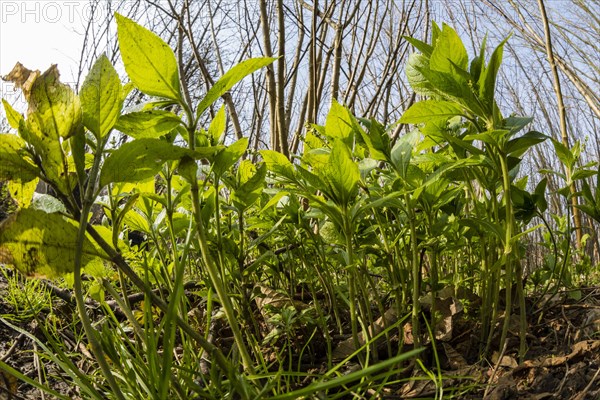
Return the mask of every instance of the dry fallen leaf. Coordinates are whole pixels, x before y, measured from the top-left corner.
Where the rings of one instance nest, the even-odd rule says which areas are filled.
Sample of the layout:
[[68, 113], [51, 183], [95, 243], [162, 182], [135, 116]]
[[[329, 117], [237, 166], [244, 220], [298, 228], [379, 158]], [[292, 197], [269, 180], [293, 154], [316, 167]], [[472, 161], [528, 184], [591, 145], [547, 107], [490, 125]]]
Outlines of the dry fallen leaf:
[[24, 66], [19, 62], [17, 62], [11, 71], [6, 75], [1, 78], [5, 81], [15, 83], [15, 88], [22, 90], [26, 100], [28, 101], [31, 91], [31, 89], [35, 81], [41, 74], [39, 70], [30, 70]]

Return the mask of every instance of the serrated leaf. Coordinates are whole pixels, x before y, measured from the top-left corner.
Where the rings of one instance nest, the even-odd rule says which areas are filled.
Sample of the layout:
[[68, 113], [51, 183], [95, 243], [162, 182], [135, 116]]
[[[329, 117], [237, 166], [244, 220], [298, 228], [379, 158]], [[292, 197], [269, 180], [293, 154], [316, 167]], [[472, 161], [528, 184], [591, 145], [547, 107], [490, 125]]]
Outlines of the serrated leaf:
[[[77, 233], [78, 229], [77, 225], [67, 220], [59, 214], [48, 214], [42, 211], [29, 209], [22, 209], [0, 224], [0, 263], [11, 265], [15, 267], [27, 276], [44, 277], [52, 278], [73, 272], [74, 266]], [[83, 243], [82, 264], [86, 269], [102, 262], [101, 258], [108, 258], [103, 252], [94, 246], [90, 239], [86, 236]]]
[[263, 58], [254, 58], [243, 61], [232, 68], [221, 77], [209, 90], [198, 106], [196, 113], [199, 117], [208, 107], [229, 90], [242, 79], [263, 67], [272, 63], [277, 58], [271, 58], [265, 57]]
[[126, 182], [135, 182], [149, 178], [153, 176], [159, 172], [166, 161], [180, 160], [185, 156], [194, 157], [194, 153], [188, 149], [176, 146], [160, 139], [139, 139], [132, 142], [126, 143], [112, 153], [105, 161], [100, 176], [100, 182], [101, 188], [109, 183]]
[[424, 100], [414, 104], [401, 116], [400, 123], [411, 124], [426, 123], [432, 120], [444, 120], [459, 115], [463, 115], [463, 111], [460, 106], [453, 102], [437, 100]]
[[429, 44], [415, 38], [404, 36], [403, 37], [404, 39], [408, 41], [411, 45], [421, 52], [424, 56], [430, 57], [433, 51], [433, 47]]
[[181, 98], [180, 89], [179, 70], [173, 50], [157, 35], [128, 18], [116, 13], [117, 29], [120, 52], [128, 75], [131, 80], [139, 90], [146, 94], [176, 100]]
[[82, 86], [80, 93], [81, 104], [83, 112], [83, 122], [86, 127], [99, 138], [105, 137], [110, 131], [116, 122], [121, 110], [122, 104], [122, 97], [121, 99], [122, 88], [119, 76], [107, 57], [104, 53], [95, 63], [85, 80]]
[[409, 83], [412, 89], [418, 94], [426, 96], [436, 96], [437, 94], [425, 73], [425, 72], [429, 70], [429, 58], [422, 54], [413, 53], [409, 57], [405, 67], [405, 72]]
[[147, 110], [149, 111], [135, 112], [121, 115], [116, 122], [115, 128], [120, 131], [135, 139], [150, 138], [158, 138], [170, 132], [181, 124], [181, 119], [173, 113], [162, 110]]

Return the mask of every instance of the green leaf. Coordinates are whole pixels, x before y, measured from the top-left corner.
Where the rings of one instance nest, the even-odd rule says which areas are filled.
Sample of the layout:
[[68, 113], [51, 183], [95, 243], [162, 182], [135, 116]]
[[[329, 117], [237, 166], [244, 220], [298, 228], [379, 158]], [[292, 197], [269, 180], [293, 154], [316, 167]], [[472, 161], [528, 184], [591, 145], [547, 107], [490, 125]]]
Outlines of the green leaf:
[[494, 51], [487, 66], [482, 69], [479, 79], [479, 97], [486, 106], [486, 110], [490, 115], [493, 111], [494, 99], [494, 95], [497, 75], [502, 61], [504, 45], [509, 38], [505, 38]]
[[[59, 214], [48, 214], [42, 211], [29, 209], [22, 209], [0, 225], [0, 263], [11, 265], [15, 267], [27, 276], [54, 278], [74, 271], [76, 241], [78, 229], [76, 224], [67, 220]], [[86, 268], [94, 268], [107, 256], [92, 244], [91, 240], [86, 236], [83, 243], [83, 250], [82, 265]]]
[[118, 119], [115, 128], [120, 131], [135, 139], [150, 138], [158, 138], [170, 132], [181, 124], [181, 119], [171, 112], [162, 110], [148, 110], [150, 111], [134, 112], [122, 115]]
[[225, 106], [223, 104], [213, 119], [208, 129], [208, 134], [212, 141], [212, 144], [216, 144], [220, 142], [222, 137], [225, 132], [226, 128], [226, 117]]
[[23, 116], [18, 112], [4, 99], [2, 99], [2, 101], [5, 111], [7, 120], [10, 126], [14, 129], [18, 129], [19, 127], [20, 121], [24, 120], [23, 119]]
[[450, 73], [455, 73], [452, 64], [453, 63], [463, 69], [466, 69], [468, 64], [468, 57], [466, 49], [462, 41], [454, 29], [447, 25], [443, 24], [442, 32], [437, 39], [430, 60], [430, 68], [436, 71]]
[[520, 131], [526, 126], [533, 121], [533, 117], [525, 117], [511, 116], [503, 119], [503, 129], [509, 129], [512, 134], [518, 133]]
[[218, 177], [222, 177], [224, 173], [236, 163], [243, 155], [247, 149], [249, 143], [248, 138], [242, 138], [224, 149], [220, 152], [214, 157], [213, 166], [213, 171]]
[[414, 130], [409, 133], [399, 138], [391, 152], [391, 162], [397, 172], [403, 179], [407, 178], [408, 169], [412, 155], [412, 152], [420, 136], [418, 131]]
[[347, 207], [351, 199], [356, 196], [358, 188], [357, 184], [360, 178], [360, 174], [358, 166], [353, 160], [347, 146], [340, 140], [335, 140], [327, 165], [321, 175], [324, 180], [328, 185], [331, 190], [333, 196], [332, 200], [340, 206]]
[[249, 160], [245, 160], [240, 163], [237, 180], [240, 185], [232, 192], [232, 203], [242, 212], [256, 202], [260, 196], [264, 188], [265, 180], [267, 169], [265, 164], [263, 164], [257, 169]]
[[29, 207], [32, 201], [35, 190], [39, 182], [39, 179], [34, 179], [27, 182], [16, 180], [7, 182], [8, 189], [11, 197], [14, 201], [18, 204], [19, 208], [25, 208]]
[[502, 227], [496, 223], [482, 219], [476, 218], [472, 218], [468, 219], [462, 219], [458, 221], [461, 226], [467, 226], [473, 229], [479, 233], [486, 235], [491, 233], [495, 235], [503, 244], [505, 239]]
[[426, 96], [432, 96], [437, 97], [437, 92], [435, 91], [426, 74], [429, 69], [429, 58], [422, 54], [413, 53], [409, 57], [405, 67], [405, 72], [409, 83], [412, 89], [418, 94]]
[[563, 165], [568, 168], [573, 168], [576, 159], [572, 151], [566, 146], [560, 142], [554, 139], [551, 139], [557, 156]]
[[180, 176], [184, 178], [187, 182], [191, 183], [198, 179], [197, 176], [198, 166], [196, 160], [188, 156], [183, 156], [178, 166], [177, 171]]
[[33, 180], [39, 173], [38, 167], [33, 164], [29, 159], [26, 149], [26, 142], [17, 135], [7, 133], [5, 134], [0, 134], [0, 180], [16, 180], [23, 183]]
[[326, 119], [325, 129], [326, 131], [326, 135], [334, 140], [338, 139], [344, 142], [347, 146], [351, 147], [353, 143], [353, 117], [349, 110], [341, 105], [333, 98], [330, 110]]
[[56, 65], [53, 65], [37, 79], [33, 84], [28, 104], [29, 104], [27, 121], [31, 126], [35, 126], [37, 131], [41, 132], [43, 136], [56, 141], [60, 138], [68, 138], [81, 130], [82, 118], [82, 112], [79, 98], [68, 85], [61, 83], [59, 79], [59, 72]]
[[157, 35], [128, 18], [116, 13], [117, 27], [119, 46], [127, 74], [136, 87], [145, 94], [177, 100], [181, 99], [180, 88], [179, 72], [176, 59], [172, 49]]
[[269, 170], [276, 174], [281, 176], [290, 180], [295, 180], [295, 173], [293, 165], [285, 155], [276, 151], [270, 150], [261, 150], [260, 153], [263, 159]]
[[119, 76], [107, 57], [104, 53], [95, 63], [83, 84], [80, 93], [81, 104], [83, 112], [83, 124], [98, 138], [103, 138], [108, 134], [116, 122], [121, 110], [122, 104], [122, 97], [121, 99], [122, 88]]
[[415, 38], [404, 36], [402, 37], [407, 41], [424, 55], [428, 57], [430, 57], [433, 51], [433, 47], [430, 45], [422, 41]]
[[368, 133], [362, 129], [356, 128], [360, 133], [364, 142], [367, 146], [371, 157], [381, 161], [389, 161], [389, 156], [391, 152], [390, 143], [390, 138], [385, 129], [386, 128], [374, 119], [367, 120], [362, 118], [361, 122], [367, 126]]
[[61, 192], [65, 193], [70, 192], [71, 187], [67, 178], [65, 154], [58, 138], [49, 136], [45, 133], [39, 130], [39, 125], [34, 122], [32, 118], [26, 120], [22, 120], [19, 129], [20, 136], [26, 140], [33, 148], [36, 158], [40, 158], [41, 168], [46, 179], [58, 186]]
[[480, 77], [484, 62], [485, 62], [485, 53], [487, 41], [487, 33], [483, 39], [480, 48], [480, 52], [478, 56], [473, 59], [470, 65], [470, 73], [474, 80], [478, 83]]
[[432, 120], [444, 120], [459, 115], [463, 115], [464, 113], [461, 107], [455, 103], [447, 101], [435, 100], [425, 100], [413, 104], [402, 116], [400, 120], [401, 123], [412, 124], [426, 123]]
[[166, 161], [179, 160], [185, 156], [194, 157], [194, 153], [190, 150], [176, 146], [160, 139], [139, 139], [132, 142], [126, 143], [116, 150], [105, 160], [100, 177], [100, 184], [102, 188], [109, 183], [126, 182], [137, 182], [151, 177], [158, 173]]
[[534, 131], [530, 131], [518, 138], [513, 139], [507, 142], [505, 150], [506, 154], [510, 155], [514, 157], [520, 157], [531, 147], [537, 144], [544, 142], [549, 137], [539, 132]]
[[242, 79], [263, 67], [272, 63], [277, 58], [254, 58], [243, 61], [232, 68], [221, 77], [209, 90], [198, 106], [196, 114], [198, 118], [208, 107], [229, 90]]

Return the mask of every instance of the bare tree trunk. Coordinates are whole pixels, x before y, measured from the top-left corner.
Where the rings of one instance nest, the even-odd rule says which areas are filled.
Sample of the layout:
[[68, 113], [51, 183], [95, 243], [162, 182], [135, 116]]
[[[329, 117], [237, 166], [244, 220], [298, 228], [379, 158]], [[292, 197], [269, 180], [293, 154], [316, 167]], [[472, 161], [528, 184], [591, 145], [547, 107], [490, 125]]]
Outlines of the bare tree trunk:
[[283, 7], [283, 0], [278, 0], [277, 3], [278, 25], [278, 48], [277, 85], [277, 94], [276, 98], [277, 112], [276, 116], [277, 122], [277, 126], [278, 142], [279, 148], [276, 149], [289, 158], [289, 151], [286, 119], [285, 100], [285, 31], [285, 25]]
[[[569, 136], [567, 130], [567, 124], [565, 108], [557, 66], [554, 57], [554, 53], [552, 47], [551, 34], [546, 11], [543, 0], [538, 0], [539, 7], [546, 38], [545, 45], [548, 59], [553, 75], [553, 84], [557, 99], [560, 122], [561, 139], [564, 146], [570, 149], [569, 140]], [[578, 250], [581, 249], [582, 241], [582, 224], [580, 212], [577, 206], [578, 202], [576, 194], [577, 190], [574, 181], [570, 186], [573, 217], [576, 235], [576, 246]], [[571, 174], [572, 170], [566, 173]]]
[[[278, 150], [280, 147], [279, 138], [277, 132], [277, 123], [276, 119], [277, 113], [277, 92], [274, 69], [272, 64], [268, 64], [266, 72], [267, 82], [267, 91], [269, 98], [269, 109], [270, 113], [269, 117], [270, 131], [270, 145], [273, 150]], [[263, 35], [264, 51], [265, 56], [269, 57], [273, 56], [271, 41], [270, 39], [271, 35], [269, 24], [266, 0], [260, 0], [260, 7], [261, 23]]]

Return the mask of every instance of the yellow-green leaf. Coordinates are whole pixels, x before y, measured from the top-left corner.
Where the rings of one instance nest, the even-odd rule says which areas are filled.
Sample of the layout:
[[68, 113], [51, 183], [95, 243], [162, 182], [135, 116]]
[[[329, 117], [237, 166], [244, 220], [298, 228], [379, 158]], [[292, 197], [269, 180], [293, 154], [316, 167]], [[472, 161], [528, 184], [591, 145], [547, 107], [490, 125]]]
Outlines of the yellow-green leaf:
[[49, 69], [42, 74], [33, 84], [29, 100], [28, 117], [28, 122], [36, 125], [41, 132], [52, 140], [58, 140], [58, 138], [68, 138], [80, 130], [82, 122], [82, 112], [79, 98], [68, 85], [61, 83], [59, 79], [60, 75], [56, 65], [52, 65]]
[[84, 82], [80, 93], [81, 103], [83, 111], [83, 121], [86, 127], [99, 138], [106, 136], [116, 122], [122, 107], [122, 100], [121, 98], [122, 88], [119, 76], [107, 57], [103, 54], [96, 62]]
[[14, 129], [18, 129], [20, 121], [23, 120], [23, 116], [18, 112], [4, 99], [2, 99], [2, 101], [5, 111], [7, 120], [10, 126]]
[[178, 65], [173, 50], [157, 35], [128, 18], [116, 13], [117, 27], [119, 46], [127, 74], [136, 87], [145, 94], [177, 100], [181, 99]]
[[0, 134], [0, 180], [16, 180], [22, 182], [27, 182], [33, 180], [38, 174], [38, 168], [30, 161], [25, 148], [26, 146], [25, 141], [18, 136], [13, 134]]
[[[0, 224], [0, 263], [14, 266], [23, 273], [29, 276], [44, 277], [57, 277], [74, 271], [76, 242], [78, 226], [58, 214], [48, 214], [42, 211], [29, 209], [22, 209]], [[107, 258], [103, 252], [93, 245], [90, 239], [86, 235], [83, 246], [82, 266], [86, 267], [101, 262], [101, 258]]]
[[134, 112], [122, 115], [118, 119], [115, 128], [124, 133], [136, 139], [147, 138], [158, 138], [170, 132], [181, 124], [181, 119], [171, 112], [161, 110], [151, 110], [140, 112]]
[[209, 90], [198, 106], [197, 111], [197, 116], [201, 115], [210, 105], [234, 86], [235, 84], [248, 75], [263, 67], [272, 63], [276, 58], [254, 58], [243, 61], [232, 68], [221, 77]]
[[331, 107], [326, 120], [325, 130], [328, 137], [341, 140], [349, 146], [351, 146], [353, 141], [353, 123], [352, 119], [353, 117], [349, 110], [341, 105], [334, 99], [332, 102]]

